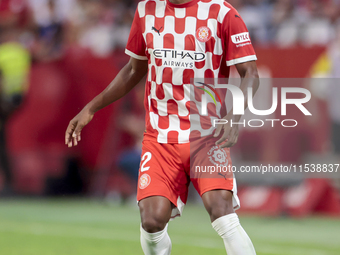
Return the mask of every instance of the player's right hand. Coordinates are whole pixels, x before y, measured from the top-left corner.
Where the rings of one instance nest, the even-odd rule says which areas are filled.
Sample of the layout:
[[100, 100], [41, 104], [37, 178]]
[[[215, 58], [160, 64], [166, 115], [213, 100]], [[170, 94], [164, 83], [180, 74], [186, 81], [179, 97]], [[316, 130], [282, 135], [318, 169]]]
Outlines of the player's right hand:
[[81, 132], [84, 127], [85, 126], [91, 121], [94, 115], [94, 114], [89, 112], [88, 110], [84, 108], [81, 112], [80, 112], [70, 121], [65, 134], [65, 144], [69, 147], [76, 146], [81, 139]]

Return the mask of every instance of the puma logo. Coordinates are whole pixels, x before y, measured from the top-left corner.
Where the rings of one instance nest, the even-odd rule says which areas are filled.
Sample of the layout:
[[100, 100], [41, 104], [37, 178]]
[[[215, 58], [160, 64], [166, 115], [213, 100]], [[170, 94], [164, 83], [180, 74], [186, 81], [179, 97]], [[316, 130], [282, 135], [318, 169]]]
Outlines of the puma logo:
[[153, 30], [158, 33], [159, 36], [160, 34], [160, 30], [163, 28], [161, 27], [160, 29], [156, 29], [153, 25], [152, 27], [152, 31]]
[[227, 176], [219, 172], [218, 175], [220, 175], [226, 179], [228, 179], [225, 177]]

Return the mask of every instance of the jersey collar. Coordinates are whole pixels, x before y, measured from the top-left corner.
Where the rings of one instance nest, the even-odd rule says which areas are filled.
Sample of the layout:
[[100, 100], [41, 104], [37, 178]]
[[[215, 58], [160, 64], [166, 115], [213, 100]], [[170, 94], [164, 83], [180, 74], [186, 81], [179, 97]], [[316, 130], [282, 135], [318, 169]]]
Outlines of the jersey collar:
[[186, 3], [182, 4], [175, 4], [171, 2], [168, 0], [166, 0], [167, 5], [168, 5], [173, 8], [186, 8], [191, 6], [197, 3], [200, 0], [192, 0]]

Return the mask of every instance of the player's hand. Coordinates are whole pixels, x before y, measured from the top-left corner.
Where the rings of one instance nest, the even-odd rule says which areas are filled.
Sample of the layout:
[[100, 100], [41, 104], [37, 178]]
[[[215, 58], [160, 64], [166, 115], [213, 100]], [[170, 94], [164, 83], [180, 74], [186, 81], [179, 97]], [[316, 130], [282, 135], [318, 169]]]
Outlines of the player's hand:
[[231, 124], [231, 119], [232, 117], [227, 115], [225, 118], [228, 122], [225, 124], [218, 124], [214, 134], [214, 137], [218, 137], [223, 129], [223, 134], [221, 138], [216, 142], [216, 145], [218, 145], [224, 142], [226, 142], [224, 144], [220, 145], [220, 148], [231, 147], [237, 143], [238, 138], [239, 134], [238, 125], [233, 125], [231, 128], [230, 122]]
[[94, 114], [89, 112], [88, 110], [84, 108], [81, 112], [80, 112], [70, 121], [65, 134], [65, 144], [69, 147], [76, 146], [81, 139], [81, 132], [84, 127], [85, 126], [91, 121], [94, 115]]

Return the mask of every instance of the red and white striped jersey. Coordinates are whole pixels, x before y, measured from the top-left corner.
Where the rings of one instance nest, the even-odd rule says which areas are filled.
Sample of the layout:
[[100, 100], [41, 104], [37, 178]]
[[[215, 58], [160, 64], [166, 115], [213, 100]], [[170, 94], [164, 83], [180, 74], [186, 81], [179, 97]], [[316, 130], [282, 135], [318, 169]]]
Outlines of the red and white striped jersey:
[[256, 56], [250, 40], [248, 31], [238, 12], [229, 4], [223, 0], [193, 0], [185, 4], [177, 5], [165, 0], [144, 0], [139, 3], [135, 15], [125, 53], [139, 60], [148, 60], [148, 73], [145, 91], [146, 127], [146, 135], [156, 140], [160, 143], [189, 143], [190, 131], [190, 83], [190, 78], [227, 78], [229, 74], [229, 66], [244, 62], [256, 60]]

